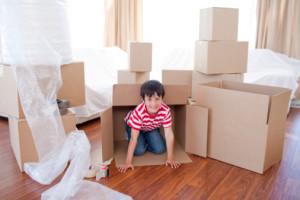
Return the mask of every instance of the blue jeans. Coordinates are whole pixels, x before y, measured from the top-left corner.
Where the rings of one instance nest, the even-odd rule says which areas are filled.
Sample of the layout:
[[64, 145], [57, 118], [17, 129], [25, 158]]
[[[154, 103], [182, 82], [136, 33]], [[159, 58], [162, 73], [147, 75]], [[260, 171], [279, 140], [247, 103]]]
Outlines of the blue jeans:
[[[144, 131], [140, 130], [140, 131], [137, 141], [136, 147], [134, 153], [135, 157], [136, 156], [144, 154], [147, 149], [151, 152], [152, 152], [156, 154], [160, 154], [166, 151], [166, 143], [160, 132], [159, 128], [158, 128], [151, 131]], [[131, 128], [126, 122], [126, 135], [129, 143], [131, 136]]]

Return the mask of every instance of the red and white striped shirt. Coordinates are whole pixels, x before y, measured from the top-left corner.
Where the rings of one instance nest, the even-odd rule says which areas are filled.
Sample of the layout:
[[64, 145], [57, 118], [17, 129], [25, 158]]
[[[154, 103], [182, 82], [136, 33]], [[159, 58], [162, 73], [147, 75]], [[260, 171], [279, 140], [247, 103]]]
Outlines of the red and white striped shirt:
[[134, 109], [129, 112], [124, 119], [127, 124], [131, 127], [136, 130], [150, 131], [160, 127], [162, 124], [164, 128], [166, 128], [171, 127], [172, 123], [170, 109], [168, 106], [163, 103], [155, 116], [151, 116], [148, 112], [145, 103], [142, 103], [139, 105]]

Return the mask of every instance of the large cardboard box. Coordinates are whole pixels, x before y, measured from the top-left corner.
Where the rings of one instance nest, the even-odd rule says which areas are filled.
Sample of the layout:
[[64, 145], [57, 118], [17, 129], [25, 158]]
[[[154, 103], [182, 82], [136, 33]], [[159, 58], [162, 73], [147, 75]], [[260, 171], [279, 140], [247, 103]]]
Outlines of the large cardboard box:
[[243, 74], [212, 74], [210, 75], [199, 72], [194, 70], [192, 73], [192, 82], [191, 97], [193, 101], [196, 101], [196, 91], [197, 85], [210, 82], [221, 81], [223, 80], [228, 81], [232, 81], [243, 82], [244, 76]]
[[[9, 127], [11, 144], [17, 161], [21, 172], [25, 171], [24, 170], [24, 163], [29, 162], [36, 162], [39, 160], [36, 148], [33, 139], [32, 135], [27, 122], [26, 119], [17, 119], [19, 118], [9, 116]], [[66, 134], [74, 130], [76, 130], [76, 115], [70, 112], [69, 113], [63, 116], [62, 115], [62, 120]]]
[[118, 84], [132, 84], [143, 83], [149, 80], [150, 78], [150, 72], [132, 72], [128, 70], [118, 70]]
[[[77, 62], [69, 64], [65, 65], [62, 65], [61, 68], [62, 85], [57, 94], [57, 99], [70, 99], [70, 107], [80, 106], [85, 104], [85, 90], [84, 67], [84, 62]], [[18, 93], [16, 82], [11, 69], [10, 66], [5, 66], [4, 64], [3, 69], [3, 73], [0, 77], [0, 114], [3, 113], [4, 115], [11, 116], [19, 118], [25, 118], [21, 105]]]
[[152, 70], [152, 43], [142, 42], [129, 42], [128, 54], [129, 70], [133, 72], [151, 72]]
[[241, 167], [261, 174], [282, 159], [286, 121], [291, 91], [285, 88], [274, 87], [258, 85], [227, 81], [220, 81], [197, 86], [196, 101], [196, 105], [209, 108], [208, 135], [208, 156], [215, 159]]
[[199, 23], [200, 21], [199, 30], [199, 40], [222, 40], [226, 41], [227, 40], [235, 41], [237, 40], [238, 32], [238, 9], [230, 8], [218, 8], [214, 7], [210, 8], [200, 9], [200, 18]]
[[162, 84], [167, 85], [188, 85], [189, 87], [189, 92], [188, 97], [191, 97], [192, 79], [192, 71], [194, 70], [162, 70]]
[[196, 71], [202, 72], [208, 74], [213, 74], [234, 73], [246, 73], [247, 71], [248, 46], [248, 42], [226, 41], [195, 41], [195, 47], [194, 66]]
[[[208, 112], [208, 108], [203, 108], [191, 106], [186, 106], [188, 95], [188, 86], [184, 85], [164, 85], [166, 93], [164, 101], [171, 108], [172, 120], [172, 128], [175, 136], [174, 153], [174, 159], [180, 162], [191, 162], [191, 161], [184, 151], [192, 153], [206, 157], [206, 143]], [[127, 140], [125, 137], [125, 125], [124, 118], [127, 113], [137, 105], [142, 102], [139, 93], [141, 84], [120, 84], [114, 85], [113, 92], [113, 106], [101, 113], [101, 132], [102, 162], [111, 158], [114, 157], [116, 161], [116, 166], [124, 162], [126, 157], [128, 144]], [[159, 165], [165, 163], [167, 156], [166, 152], [163, 154], [158, 155], [147, 152], [141, 156], [134, 156], [133, 165], [137, 166], [146, 165]], [[195, 138], [198, 138], [198, 143], [195, 143]], [[198, 123], [198, 119], [202, 121], [202, 123]], [[189, 137], [185, 136], [189, 133]]]

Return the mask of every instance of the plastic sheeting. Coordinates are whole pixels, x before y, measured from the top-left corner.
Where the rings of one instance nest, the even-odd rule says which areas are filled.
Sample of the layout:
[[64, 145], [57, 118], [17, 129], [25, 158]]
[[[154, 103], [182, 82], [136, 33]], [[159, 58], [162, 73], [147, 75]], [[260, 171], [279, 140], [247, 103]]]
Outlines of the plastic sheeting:
[[72, 61], [72, 55], [70, 52], [69, 37], [66, 17], [67, 7], [66, 1], [41, 0], [32, 1], [26, 0], [0, 0], [0, 18], [1, 58], [2, 62], [10, 65], [14, 74], [16, 80], [22, 107], [32, 134], [39, 157], [39, 163], [26, 163], [24, 168], [26, 173], [33, 179], [42, 184], [49, 184], [63, 172], [70, 160], [70, 164], [61, 182], [46, 191], [42, 195], [42, 199], [132, 199], [130, 197], [107, 188], [97, 183], [82, 180], [90, 164], [90, 144], [84, 132], [76, 130], [66, 135], [64, 129], [56, 101], [56, 93], [62, 84], [60, 72], [60, 66]]
[[295, 59], [291, 58], [286, 55], [274, 52], [268, 49], [256, 49], [254, 50], [250, 50], [248, 54], [248, 61], [247, 72], [244, 76], [244, 82], [249, 83], [280, 87], [288, 88], [292, 90], [291, 99], [294, 98], [294, 94], [298, 87], [298, 80], [300, 76], [300, 60]]

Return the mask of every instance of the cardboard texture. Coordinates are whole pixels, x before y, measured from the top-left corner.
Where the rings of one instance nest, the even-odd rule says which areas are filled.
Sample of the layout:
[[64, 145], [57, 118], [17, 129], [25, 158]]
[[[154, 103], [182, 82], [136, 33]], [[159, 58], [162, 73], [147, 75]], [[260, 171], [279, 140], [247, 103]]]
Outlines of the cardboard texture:
[[192, 71], [194, 70], [162, 70], [162, 84], [167, 85], [188, 85], [189, 87], [189, 92], [188, 96], [191, 97], [192, 78]]
[[185, 148], [186, 152], [192, 153], [203, 157], [207, 157], [207, 138], [208, 116], [208, 108], [206, 108], [195, 106], [187, 106], [186, 127], [186, 135]]
[[199, 23], [200, 21], [199, 30], [199, 40], [222, 40], [227, 41], [225, 40], [235, 41], [237, 40], [238, 32], [238, 9], [230, 8], [218, 8], [214, 7], [212, 8], [200, 9], [200, 18]]
[[227, 81], [216, 82], [199, 85], [196, 90], [196, 105], [209, 108], [208, 133], [208, 156], [215, 159], [241, 167], [261, 174], [273, 165], [280, 161], [282, 157], [284, 141], [285, 126], [291, 91], [289, 89]]
[[[122, 163], [126, 156], [127, 152], [127, 140], [125, 136], [125, 125], [124, 118], [127, 113], [141, 103], [141, 99], [139, 96], [140, 88], [139, 84], [121, 84], [117, 85], [114, 85], [113, 92], [113, 107], [108, 109], [100, 115], [101, 117], [102, 145], [102, 162], [103, 162], [115, 156], [116, 163]], [[185, 140], [187, 122], [186, 121], [186, 104], [188, 96], [188, 86], [184, 85], [164, 85], [166, 94], [164, 101], [171, 109], [172, 118], [173, 122], [172, 127], [175, 137], [177, 143], [174, 148], [174, 157], [179, 162], [192, 162], [184, 152], [186, 143]], [[151, 153], [147, 153], [142, 156], [134, 157], [134, 166], [164, 164], [165, 162], [165, 154], [159, 155], [155, 155]], [[163, 130], [161, 135], [164, 135]]]
[[141, 84], [149, 80], [150, 78], [150, 72], [131, 72], [128, 70], [118, 70], [118, 84]]
[[224, 80], [226, 81], [230, 81], [243, 82], [244, 78], [244, 75], [242, 74], [214, 74], [210, 75], [199, 72], [194, 70], [192, 73], [192, 82], [191, 97], [193, 101], [196, 101], [196, 91], [197, 85], [210, 82], [220, 81]]
[[[80, 106], [85, 104], [85, 91], [84, 68], [84, 62], [77, 62], [61, 66], [61, 75], [63, 83], [57, 94], [57, 99], [70, 99], [70, 107]], [[17, 86], [10, 66], [3, 66], [3, 73], [0, 77], [0, 96], [1, 94], [0, 103], [0, 113], [4, 113], [5, 115], [12, 116], [18, 118], [25, 118], [21, 105], [18, 94]]]
[[152, 43], [140, 42], [129, 42], [128, 54], [129, 70], [129, 71], [136, 72], [151, 72], [152, 70]]
[[64, 65], [61, 66], [61, 73], [62, 81], [63, 83], [61, 87], [58, 91], [57, 96], [58, 99], [69, 99], [70, 101], [70, 107], [74, 107], [84, 105], [85, 103], [85, 84], [84, 67], [84, 63], [82, 62], [75, 62], [70, 64]]
[[[13, 117], [9, 116], [9, 127], [11, 144], [17, 161], [21, 172], [25, 171], [24, 170], [24, 163], [29, 162], [36, 162], [39, 160], [38, 156], [33, 139], [32, 135], [26, 120], [24, 119], [20, 119]], [[74, 130], [76, 130], [76, 118], [75, 114], [74, 114], [69, 111], [69, 113], [63, 116], [62, 115], [62, 120], [66, 133], [68, 133]]]
[[247, 73], [248, 46], [248, 42], [226, 41], [196, 41], [195, 43], [194, 70], [208, 74], [214, 74], [235, 73]]
[[[161, 154], [155, 154], [148, 151], [147, 151], [141, 156], [134, 156], [133, 163], [134, 166], [156, 165], [164, 165], [167, 159], [167, 152], [165, 152]], [[120, 165], [125, 163], [126, 159], [128, 146], [128, 142], [125, 140], [121, 140], [123, 141], [116, 141], [115, 152], [115, 160], [116, 166]], [[179, 161], [181, 162], [179, 163], [187, 163], [191, 162], [190, 158], [188, 157], [180, 145], [175, 141], [174, 146], [174, 160]]]

